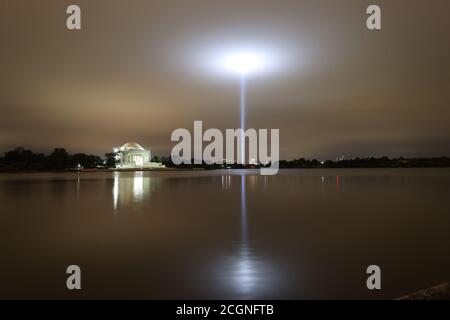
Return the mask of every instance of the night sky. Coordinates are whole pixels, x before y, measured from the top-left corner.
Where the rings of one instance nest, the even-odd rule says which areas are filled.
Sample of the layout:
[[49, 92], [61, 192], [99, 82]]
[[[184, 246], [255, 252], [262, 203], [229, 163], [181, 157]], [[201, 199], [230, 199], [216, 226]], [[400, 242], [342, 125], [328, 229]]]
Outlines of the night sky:
[[[450, 2], [446, 0], [400, 0], [390, 1], [360, 0], [226, 1], [204, 0], [177, 1], [119, 0], [74, 1], [50, 0], [30, 1], [1, 0], [0, 8], [0, 153], [19, 146], [46, 153], [55, 147], [65, 147], [69, 152], [104, 153], [129, 141], [136, 141], [159, 155], [169, 155], [172, 145], [170, 134], [176, 128], [192, 128], [193, 120], [204, 120], [204, 127], [235, 128], [239, 127], [239, 83], [238, 78], [214, 69], [214, 61], [223, 52], [241, 49], [259, 51], [270, 56], [272, 69], [248, 78], [247, 128], [280, 128], [280, 157], [290, 159], [296, 157], [332, 159], [343, 155], [347, 158], [358, 156], [438, 156], [450, 154]], [[82, 9], [82, 31], [69, 31], [66, 27], [66, 6], [77, 3]], [[376, 3], [382, 7], [382, 31], [369, 31], [366, 27], [366, 7]]]

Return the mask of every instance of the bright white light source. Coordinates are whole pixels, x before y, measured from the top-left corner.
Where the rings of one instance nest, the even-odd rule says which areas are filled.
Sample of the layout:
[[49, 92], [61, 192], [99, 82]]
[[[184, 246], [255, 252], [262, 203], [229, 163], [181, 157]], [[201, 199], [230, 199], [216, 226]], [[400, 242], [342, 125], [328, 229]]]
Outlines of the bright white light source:
[[265, 50], [257, 48], [252, 49], [236, 50], [221, 50], [222, 52], [211, 53], [212, 57], [216, 56], [216, 59], [210, 60], [210, 65], [213, 69], [233, 75], [240, 75], [244, 76], [249, 75], [254, 75], [271, 71], [275, 67], [277, 59], [275, 59], [274, 54], [268, 50]]
[[217, 74], [234, 77], [241, 76], [250, 77], [262, 75], [266, 75], [277, 73], [286, 68], [288, 60], [282, 50], [265, 47], [251, 44], [245, 45], [231, 45], [225, 44], [223, 45], [212, 46], [207, 50], [199, 49], [194, 52], [195, 59], [194, 64], [201, 69], [209, 73], [213, 73], [215, 78]]
[[224, 64], [225, 68], [232, 72], [234, 72], [243, 75], [259, 71], [264, 67], [264, 62], [262, 57], [256, 54], [252, 53], [242, 53], [236, 53], [224, 58]]

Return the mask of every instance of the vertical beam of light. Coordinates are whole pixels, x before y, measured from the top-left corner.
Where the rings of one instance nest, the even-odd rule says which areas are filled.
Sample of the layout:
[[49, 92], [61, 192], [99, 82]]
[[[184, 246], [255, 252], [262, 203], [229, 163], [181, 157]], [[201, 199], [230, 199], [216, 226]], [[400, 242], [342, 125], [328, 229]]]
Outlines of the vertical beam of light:
[[246, 111], [246, 81], [245, 74], [241, 74], [240, 85], [240, 126], [242, 130], [241, 141], [241, 163], [245, 165], [245, 135]]

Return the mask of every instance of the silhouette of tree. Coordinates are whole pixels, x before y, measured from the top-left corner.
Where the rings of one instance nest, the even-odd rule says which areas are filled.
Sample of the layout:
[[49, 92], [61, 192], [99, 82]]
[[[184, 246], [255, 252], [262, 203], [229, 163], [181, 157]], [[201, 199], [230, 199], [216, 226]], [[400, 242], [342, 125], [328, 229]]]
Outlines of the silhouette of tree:
[[116, 157], [117, 153], [113, 152], [109, 153], [107, 153], [105, 154], [106, 160], [106, 166], [109, 168], [115, 168], [116, 166]]

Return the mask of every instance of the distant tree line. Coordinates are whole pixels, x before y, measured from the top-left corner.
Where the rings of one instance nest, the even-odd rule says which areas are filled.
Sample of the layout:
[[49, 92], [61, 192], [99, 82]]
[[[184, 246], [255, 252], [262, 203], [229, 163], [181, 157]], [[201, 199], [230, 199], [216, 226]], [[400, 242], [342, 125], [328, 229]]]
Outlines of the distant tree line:
[[289, 161], [283, 160], [280, 161], [280, 168], [391, 168], [414, 167], [450, 167], [450, 157], [413, 158], [394, 158], [382, 157], [376, 158], [374, 157], [362, 158], [356, 157], [358, 158], [334, 161], [329, 160], [322, 162], [315, 159], [311, 160], [300, 158]]
[[[48, 155], [41, 153], [35, 153], [22, 147], [19, 147], [7, 152], [0, 159], [0, 169], [7, 170], [69, 170], [103, 168], [114, 168], [116, 161], [116, 153], [105, 153], [105, 160], [96, 155], [91, 155], [83, 153], [70, 154], [63, 148], [56, 148]], [[330, 160], [324, 161], [319, 161], [315, 159], [310, 160], [302, 158], [291, 160], [280, 160], [279, 164], [279, 168], [391, 168], [422, 167], [450, 167], [450, 157], [412, 158], [394, 158], [382, 157], [358, 158], [335, 161]], [[217, 164], [209, 165], [205, 163], [199, 164], [187, 164], [175, 165], [172, 161], [170, 157], [163, 157], [153, 156], [152, 162], [160, 162], [167, 167], [175, 168], [192, 169], [201, 168], [205, 169], [238, 168], [259, 168], [259, 165]]]
[[[287, 169], [292, 168], [298, 169], [303, 168], [390, 168], [413, 167], [450, 167], [450, 157], [413, 158], [395, 158], [381, 157], [377, 158], [373, 157], [361, 158], [358, 157], [353, 159], [331, 161], [333, 160], [321, 161], [314, 159], [310, 160], [308, 159], [300, 158], [292, 160], [279, 160], [279, 168]], [[226, 167], [234, 169], [237, 168], [260, 168], [262, 165], [244, 165], [234, 164], [230, 165], [224, 164], [217, 164], [209, 165], [203, 162], [202, 164], [193, 164], [194, 160], [192, 159], [191, 164], [186, 164], [176, 165], [171, 161], [170, 157], [163, 157], [158, 160], [163, 163], [166, 167], [175, 167], [189, 169], [201, 168], [210, 169], [218, 169]], [[269, 163], [266, 167], [271, 165]]]
[[2, 158], [0, 158], [0, 166], [4, 169], [42, 170], [61, 170], [68, 169], [91, 168], [96, 168], [103, 165], [104, 163], [103, 159], [98, 156], [81, 153], [78, 153], [71, 155], [63, 148], [56, 148], [48, 155], [41, 153], [35, 153], [22, 147], [18, 147], [13, 150], [6, 152]]

